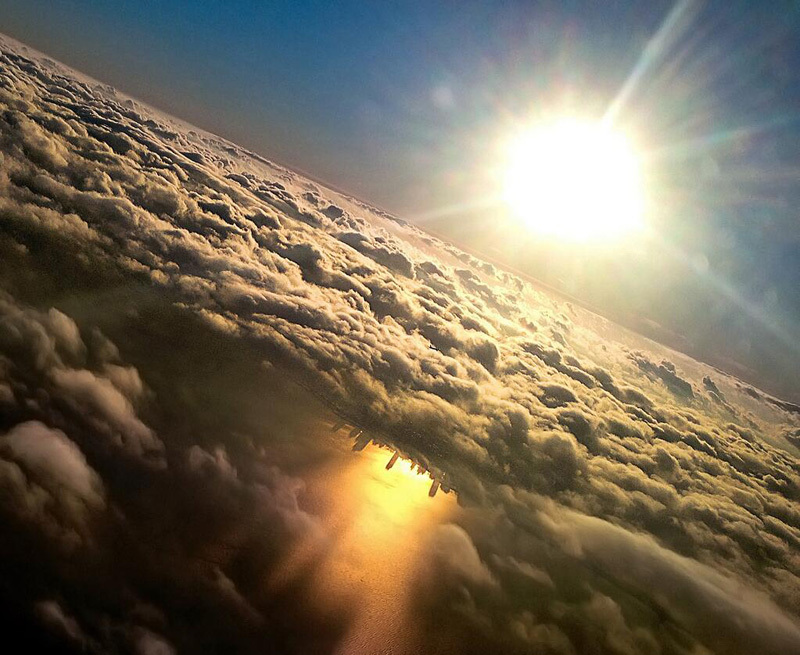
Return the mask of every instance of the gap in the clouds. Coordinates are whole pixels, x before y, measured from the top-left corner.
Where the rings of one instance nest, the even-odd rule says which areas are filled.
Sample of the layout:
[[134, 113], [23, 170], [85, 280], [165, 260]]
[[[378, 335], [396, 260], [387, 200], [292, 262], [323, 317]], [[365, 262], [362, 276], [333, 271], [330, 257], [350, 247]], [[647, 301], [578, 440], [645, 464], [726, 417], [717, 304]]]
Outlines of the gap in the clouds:
[[348, 609], [349, 626], [336, 652], [368, 655], [375, 652], [416, 653], [420, 636], [411, 607], [427, 561], [429, 541], [437, 526], [450, 520], [458, 511], [453, 494], [429, 496], [430, 478], [420, 472], [409, 460], [399, 460], [387, 471], [387, 449], [372, 443], [355, 452], [348, 452], [345, 441], [335, 435], [330, 436], [339, 455], [306, 477], [305, 495], [311, 507], [317, 507], [325, 537], [310, 535], [296, 543], [269, 584], [278, 590], [311, 568], [310, 589], [315, 610], [324, 615]]

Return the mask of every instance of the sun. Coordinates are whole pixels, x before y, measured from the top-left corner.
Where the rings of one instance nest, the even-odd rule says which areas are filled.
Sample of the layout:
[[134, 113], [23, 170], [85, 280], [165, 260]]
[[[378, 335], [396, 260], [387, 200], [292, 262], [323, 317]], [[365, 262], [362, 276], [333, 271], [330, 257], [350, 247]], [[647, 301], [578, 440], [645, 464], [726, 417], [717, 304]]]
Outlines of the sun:
[[503, 196], [512, 214], [533, 231], [543, 235], [578, 241], [600, 241], [620, 239], [643, 227], [644, 197], [639, 158], [625, 136], [602, 124], [575, 120], [562, 120], [524, 132], [513, 139], [508, 150]]

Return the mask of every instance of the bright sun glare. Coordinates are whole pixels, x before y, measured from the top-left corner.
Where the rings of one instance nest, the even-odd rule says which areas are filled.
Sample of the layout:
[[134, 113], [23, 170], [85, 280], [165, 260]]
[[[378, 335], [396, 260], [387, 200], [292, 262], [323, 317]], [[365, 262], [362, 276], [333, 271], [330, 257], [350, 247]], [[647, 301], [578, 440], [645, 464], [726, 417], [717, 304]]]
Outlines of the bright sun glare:
[[618, 239], [641, 227], [643, 219], [643, 190], [638, 157], [625, 137], [599, 123], [566, 120], [526, 132], [514, 140], [509, 149], [504, 191], [504, 198], [513, 214], [525, 223], [527, 227], [538, 233], [578, 241], [592, 241]]

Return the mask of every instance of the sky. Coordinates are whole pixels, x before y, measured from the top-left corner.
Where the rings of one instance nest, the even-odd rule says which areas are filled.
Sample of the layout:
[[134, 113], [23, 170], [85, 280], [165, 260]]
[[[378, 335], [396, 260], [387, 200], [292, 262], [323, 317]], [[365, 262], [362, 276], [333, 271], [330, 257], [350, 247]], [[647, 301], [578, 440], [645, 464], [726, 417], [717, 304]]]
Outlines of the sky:
[[[0, 34], [0, 525], [0, 629], [9, 641], [43, 653], [166, 655], [197, 652], [365, 654], [652, 655], [783, 655], [800, 651], [800, 406], [774, 397], [751, 383], [646, 338], [418, 227], [157, 111]], [[653, 237], [639, 265], [622, 245], [606, 250], [638, 276], [667, 241]], [[588, 259], [589, 249], [562, 242], [561, 252]], [[678, 302], [664, 309], [679, 323], [688, 313]], [[736, 297], [723, 280], [712, 278], [717, 293]]]
[[[366, 199], [480, 253], [544, 281], [636, 329], [790, 397], [800, 398], [800, 240], [797, 217], [800, 121], [800, 11], [793, 2], [462, 2], [420, 3], [102, 2], [32, 2], [2, 2], [3, 30], [69, 64], [158, 107]], [[632, 136], [645, 154], [657, 239], [610, 251], [549, 242], [504, 221], [502, 209], [485, 203], [496, 195], [499, 144], [517, 126], [562, 113], [601, 117], [617, 98], [616, 123]]]
[[590, 79], [592, 90], [577, 102], [603, 103], [622, 84], [648, 37], [669, 9], [669, 2], [648, 3], [644, 8], [617, 2], [594, 7], [591, 3], [410, 3], [110, 2], [8, 3], [3, 15], [6, 32], [42, 46], [74, 66], [179, 116], [263, 151], [396, 211], [426, 212], [444, 190], [427, 189], [431, 173], [446, 185], [448, 176], [464, 176], [459, 165], [479, 166], [480, 137], [491, 132], [508, 114], [523, 113], [549, 85], [582, 87]]

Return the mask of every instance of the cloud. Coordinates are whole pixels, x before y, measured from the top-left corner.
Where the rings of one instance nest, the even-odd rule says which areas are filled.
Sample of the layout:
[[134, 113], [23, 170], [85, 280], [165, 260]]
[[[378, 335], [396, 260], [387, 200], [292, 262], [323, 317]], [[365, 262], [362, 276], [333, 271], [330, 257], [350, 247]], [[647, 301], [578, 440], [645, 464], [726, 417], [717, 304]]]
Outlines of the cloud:
[[436, 527], [430, 546], [433, 566], [442, 567], [446, 574], [474, 585], [493, 585], [494, 581], [488, 569], [481, 560], [479, 555], [468, 534], [459, 526], [451, 524], [447, 524]]
[[77, 621], [66, 613], [57, 600], [45, 600], [36, 604], [36, 611], [44, 623], [52, 629], [64, 635], [70, 640], [81, 645], [85, 644], [86, 638]]
[[[100, 333], [95, 334], [93, 348], [89, 351], [74, 321], [54, 308], [42, 311], [19, 305], [9, 296], [0, 296], [0, 342], [3, 346], [6, 364], [5, 373], [14, 393], [13, 403], [29, 414], [36, 407], [34, 414], [49, 421], [57, 413], [71, 412], [77, 425], [91, 425], [95, 433], [104, 435], [103, 442], [121, 449], [154, 465], [163, 466], [163, 442], [138, 418], [134, 405], [144, 395], [144, 386], [135, 368], [113, 364], [117, 348]], [[87, 369], [90, 353], [97, 370]]]
[[145, 629], [140, 629], [137, 633], [135, 640], [136, 653], [139, 655], [174, 655], [175, 649], [162, 637]]
[[[654, 601], [662, 606], [674, 620], [688, 627], [715, 651], [729, 653], [750, 653], [756, 648], [765, 653], [787, 653], [800, 647], [800, 626], [765, 597], [734, 580], [721, 575], [710, 568], [662, 548], [646, 536], [636, 535], [591, 517], [573, 516], [571, 526], [582, 556], [600, 566], [617, 580], [625, 582], [641, 592], [652, 589]], [[726, 625], [726, 630], [720, 631], [713, 626]]]
[[[163, 447], [161, 443], [148, 427], [136, 416], [132, 404], [109, 379], [98, 376], [87, 370], [71, 370], [57, 369], [52, 374], [52, 379], [56, 389], [64, 394], [80, 413], [85, 416], [95, 418], [102, 426], [102, 431], [108, 431], [121, 447], [129, 450], [138, 456], [157, 457]], [[115, 375], [119, 377], [118, 368]]]
[[31, 473], [54, 491], [61, 491], [74, 496], [89, 505], [99, 506], [103, 504], [101, 483], [95, 472], [90, 468], [79, 448], [60, 431], [50, 429], [35, 420], [19, 424], [0, 438], [4, 446], [13, 460], [25, 466]]
[[91, 523], [105, 508], [106, 500], [104, 486], [98, 474], [92, 468], [79, 448], [61, 431], [51, 429], [36, 420], [18, 424], [5, 434], [0, 435], [0, 486], [3, 490], [2, 511], [28, 526], [39, 535], [70, 550], [92, 540]]
[[[800, 470], [797, 463], [797, 416], [790, 407], [689, 358], [635, 337], [421, 231], [211, 135], [194, 131], [22, 52], [8, 41], [0, 49], [0, 155], [0, 480], [6, 493], [1, 518], [15, 525], [0, 561], [11, 583], [0, 591], [0, 602], [92, 649], [158, 653], [207, 650], [332, 652], [352, 618], [346, 607], [322, 612], [309, 598], [320, 555], [333, 540], [319, 515], [332, 510], [309, 484], [332, 456], [319, 425], [336, 415], [362, 435], [399, 451], [457, 493], [461, 507], [448, 523], [431, 528], [429, 556], [413, 600], [437, 619], [419, 626], [432, 651], [576, 652], [736, 652], [796, 650], [800, 591]], [[275, 571], [294, 557], [299, 573], [279, 589]], [[63, 564], [67, 547], [75, 565]]]

